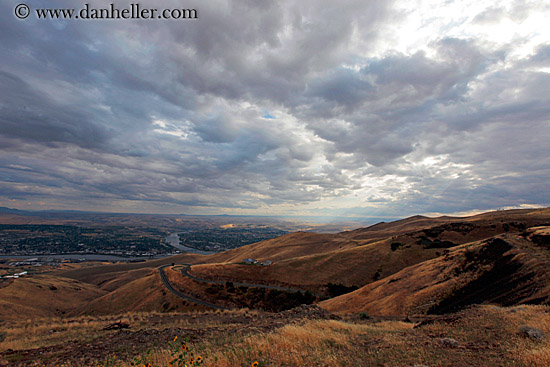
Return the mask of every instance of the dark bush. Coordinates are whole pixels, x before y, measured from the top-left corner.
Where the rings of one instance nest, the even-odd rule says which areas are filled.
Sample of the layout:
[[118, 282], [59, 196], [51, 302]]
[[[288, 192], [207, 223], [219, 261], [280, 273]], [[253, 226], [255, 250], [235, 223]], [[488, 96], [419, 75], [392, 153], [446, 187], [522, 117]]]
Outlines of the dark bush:
[[228, 280], [225, 284], [226, 291], [230, 293], [236, 292], [235, 291], [234, 283], [229, 281]]
[[327, 283], [327, 287], [330, 298], [334, 297], [351, 292], [358, 289], [358, 287], [354, 285], [350, 286], [346, 286], [342, 284]]
[[366, 312], [360, 312], [359, 314], [359, 318], [362, 320], [366, 320], [370, 319], [370, 315]]
[[399, 242], [394, 242], [392, 243], [391, 244], [391, 249], [392, 251], [396, 251], [398, 249], [403, 246], [403, 244]]

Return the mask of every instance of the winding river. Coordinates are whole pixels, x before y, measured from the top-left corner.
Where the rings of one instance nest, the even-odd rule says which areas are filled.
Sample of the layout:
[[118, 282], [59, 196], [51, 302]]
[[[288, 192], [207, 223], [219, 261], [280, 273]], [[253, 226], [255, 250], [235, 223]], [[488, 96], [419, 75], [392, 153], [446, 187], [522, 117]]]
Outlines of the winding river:
[[166, 237], [166, 242], [172, 246], [183, 252], [198, 254], [206, 255], [216, 253], [214, 252], [208, 251], [204, 251], [189, 247], [181, 245], [179, 240], [179, 236], [177, 233], [173, 233]]

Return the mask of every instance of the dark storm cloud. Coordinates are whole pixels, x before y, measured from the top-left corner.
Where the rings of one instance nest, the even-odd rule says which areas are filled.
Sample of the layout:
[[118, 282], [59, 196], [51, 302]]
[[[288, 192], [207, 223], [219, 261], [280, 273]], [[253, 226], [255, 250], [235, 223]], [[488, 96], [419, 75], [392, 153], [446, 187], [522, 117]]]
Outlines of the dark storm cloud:
[[[240, 209], [268, 213], [340, 198], [351, 215], [378, 211], [388, 214], [468, 210], [482, 207], [545, 203], [549, 172], [548, 78], [548, 45], [540, 44], [529, 56], [514, 60], [514, 44], [498, 45], [466, 37], [438, 36], [414, 53], [384, 48], [386, 35], [404, 16], [393, 8], [394, 2], [348, 1], [344, 4], [326, 1], [276, 2], [238, 1], [185, 2], [185, 6], [199, 9], [198, 21], [74, 21], [18, 20], [12, 15], [15, 0], [0, 3], [3, 20], [0, 24], [0, 141], [0, 196], [2, 200], [39, 201], [54, 207], [150, 211], [187, 211], [189, 206], [209, 211]], [[513, 19], [510, 8], [488, 8], [474, 19], [475, 24], [498, 24], [499, 19]], [[80, 6], [72, 1], [54, 1], [46, 6]], [[142, 1], [140, 6], [160, 8], [157, 1]], [[163, 2], [162, 7], [182, 7], [179, 1]], [[529, 16], [529, 7], [519, 7], [518, 13]], [[91, 6], [107, 6], [107, 1], [93, 1]], [[332, 200], [332, 210], [343, 210]], [[30, 7], [45, 6], [37, 0]]]
[[[15, 75], [0, 71], [0, 93], [3, 97], [0, 103], [0, 134], [16, 139], [46, 144], [59, 142], [74, 143], [84, 147], [99, 147], [104, 144], [107, 139], [107, 129], [97, 122], [101, 120], [101, 113], [94, 111], [87, 111], [80, 106], [70, 106], [50, 100], [48, 93], [35, 91], [24, 81]], [[95, 112], [95, 117], [91, 115]]]

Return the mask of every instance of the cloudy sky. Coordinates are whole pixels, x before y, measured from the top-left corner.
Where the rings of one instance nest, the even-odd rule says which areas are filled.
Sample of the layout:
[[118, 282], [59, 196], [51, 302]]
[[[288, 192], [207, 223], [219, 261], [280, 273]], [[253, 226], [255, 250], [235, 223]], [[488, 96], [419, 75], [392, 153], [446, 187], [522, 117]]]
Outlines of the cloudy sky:
[[[308, 215], [401, 217], [414, 214], [459, 213], [508, 207], [550, 205], [550, 2], [538, 0], [504, 1], [457, 0], [415, 1], [261, 1], [257, 0], [139, 1], [143, 7], [197, 8], [198, 20], [64, 20], [16, 19], [13, 8], [22, 0], [0, 1], [0, 206], [24, 209], [66, 209], [161, 213]], [[32, 7], [106, 7], [109, 1], [65, 1], [25, 0]], [[116, 1], [121, 9], [130, 3]]]

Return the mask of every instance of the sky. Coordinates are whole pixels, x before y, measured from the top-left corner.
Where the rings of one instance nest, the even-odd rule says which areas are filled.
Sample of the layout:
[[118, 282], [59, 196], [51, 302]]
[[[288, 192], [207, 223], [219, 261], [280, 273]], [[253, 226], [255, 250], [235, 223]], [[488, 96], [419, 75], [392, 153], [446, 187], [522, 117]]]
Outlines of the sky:
[[[62, 209], [146, 213], [349, 216], [354, 217], [403, 217], [416, 214], [465, 213], [511, 207], [550, 206], [550, 21], [550, 1], [390, 1], [257, 1], [251, 0], [135, 1], [145, 8], [194, 8], [199, 19], [73, 20], [17, 19], [13, 10], [22, 0], [0, 1], [0, 206], [29, 210]], [[43, 7], [108, 7], [109, 1], [59, 1], [25, 0], [31, 9]], [[118, 8], [131, 3], [116, 1]]]

